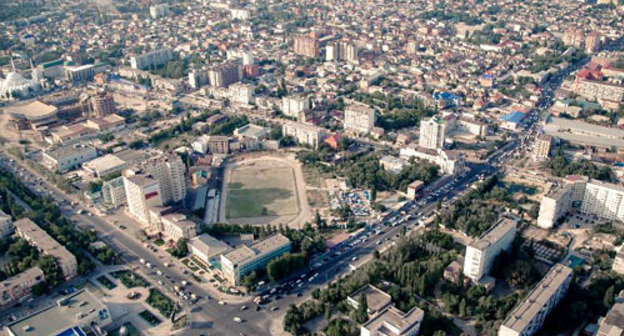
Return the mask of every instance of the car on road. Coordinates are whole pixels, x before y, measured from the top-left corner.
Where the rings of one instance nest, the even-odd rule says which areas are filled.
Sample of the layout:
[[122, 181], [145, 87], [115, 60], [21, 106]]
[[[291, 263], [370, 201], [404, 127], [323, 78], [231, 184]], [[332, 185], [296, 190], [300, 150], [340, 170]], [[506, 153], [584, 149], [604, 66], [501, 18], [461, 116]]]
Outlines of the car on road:
[[221, 300], [217, 302], [219, 303], [217, 304], [222, 305], [226, 305], [227, 303], [225, 301]]

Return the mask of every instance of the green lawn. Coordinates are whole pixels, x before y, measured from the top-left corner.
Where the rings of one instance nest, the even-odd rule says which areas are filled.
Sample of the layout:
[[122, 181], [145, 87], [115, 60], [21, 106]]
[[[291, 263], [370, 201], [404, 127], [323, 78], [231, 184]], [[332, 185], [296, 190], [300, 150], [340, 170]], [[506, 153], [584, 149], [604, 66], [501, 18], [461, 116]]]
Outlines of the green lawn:
[[101, 276], [97, 278], [97, 280], [100, 283], [109, 290], [111, 290], [115, 288], [116, 286], [109, 278], [104, 275]]
[[149, 287], [149, 282], [139, 275], [129, 270], [121, 270], [119, 271], [111, 272], [110, 275], [122, 282], [122, 284], [128, 288], [139, 287]]
[[227, 216], [230, 219], [269, 216], [278, 216], [296, 214], [298, 210], [295, 195], [294, 171], [290, 168], [276, 168], [274, 169], [248, 169], [234, 170], [231, 175], [228, 185]]

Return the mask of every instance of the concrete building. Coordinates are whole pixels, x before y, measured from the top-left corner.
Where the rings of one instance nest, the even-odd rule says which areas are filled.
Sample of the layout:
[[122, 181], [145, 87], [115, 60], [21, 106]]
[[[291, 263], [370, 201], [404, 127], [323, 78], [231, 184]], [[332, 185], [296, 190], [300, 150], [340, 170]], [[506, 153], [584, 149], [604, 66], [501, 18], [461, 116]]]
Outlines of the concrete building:
[[563, 118], [551, 117], [544, 126], [544, 131], [549, 135], [555, 138], [559, 138], [567, 141], [571, 143], [586, 146], [594, 146], [600, 148], [608, 148], [615, 147], [620, 150], [624, 149], [624, 130], [612, 127], [607, 127], [588, 123], [582, 121]]
[[347, 297], [347, 303], [355, 309], [359, 309], [360, 299], [363, 294], [366, 298], [367, 308], [367, 313], [370, 317], [376, 315], [380, 312], [389, 307], [393, 305], [391, 296], [378, 288], [369, 284], [357, 290]]
[[0, 211], [0, 238], [8, 236], [13, 234], [14, 232], [14, 228], [11, 216], [8, 215], [1, 210]]
[[212, 154], [227, 154], [230, 152], [229, 145], [229, 138], [226, 136], [216, 136], [202, 135], [195, 141], [191, 145], [194, 151], [203, 154], [209, 153]]
[[124, 186], [124, 181], [123, 177], [118, 177], [109, 181], [103, 182], [101, 190], [103, 199], [105, 203], [113, 207], [117, 207], [122, 205], [126, 203], [126, 192]]
[[360, 335], [363, 336], [414, 336], [418, 335], [424, 315], [424, 311], [417, 307], [415, 307], [407, 313], [403, 313], [398, 309], [392, 306], [389, 306], [379, 313], [379, 314], [362, 325]]
[[213, 265], [219, 262], [220, 256], [221, 254], [225, 254], [232, 250], [230, 246], [223, 242], [207, 234], [202, 234], [190, 239], [187, 245], [191, 254], [206, 265]]
[[186, 186], [185, 172], [186, 168], [180, 157], [176, 154], [162, 154], [150, 158], [135, 165], [132, 169], [145, 172], [158, 182], [160, 193], [163, 205], [170, 202], [179, 202], [185, 198], [187, 189]]
[[115, 174], [120, 172], [127, 167], [128, 163], [117, 156], [112, 154], [106, 154], [106, 155], [99, 157], [89, 161], [82, 164], [83, 169], [84, 169], [93, 175], [100, 178]]
[[47, 307], [32, 314], [19, 319], [4, 326], [4, 330], [8, 336], [65, 336], [102, 335], [104, 332], [103, 328], [109, 326], [112, 322], [111, 314], [107, 306], [87, 290], [81, 290], [63, 298], [57, 301], [55, 305]]
[[320, 41], [316, 38], [306, 35], [302, 35], [294, 38], [294, 53], [303, 56], [313, 58], [317, 58], [320, 53]]
[[55, 240], [44, 230], [28, 218], [24, 218], [14, 223], [17, 235], [29, 242], [29, 244], [36, 248], [44, 255], [48, 255], [54, 257], [66, 280], [72, 280], [77, 274], [77, 261], [74, 255], [69, 252], [65, 247], [61, 245]]
[[33, 129], [43, 129], [54, 125], [58, 123], [58, 108], [54, 106], [38, 101], [34, 101], [26, 103], [6, 107], [4, 109], [4, 114], [8, 116], [7, 121], [11, 127], [18, 130]]
[[412, 143], [403, 148], [400, 149], [400, 157], [405, 160], [409, 160], [411, 158], [416, 158], [430, 162], [439, 166], [441, 174], [447, 174], [451, 175], [465, 168], [465, 161], [464, 154], [459, 151], [444, 150], [440, 148], [436, 150], [420, 147], [416, 144]]
[[421, 122], [420, 129], [419, 146], [423, 148], [436, 150], [439, 148], [443, 148], [445, 139], [446, 131], [446, 124], [443, 119], [438, 116], [435, 116], [426, 121]]
[[598, 330], [595, 336], [624, 336], [624, 303], [620, 297], [616, 301], [616, 302], [611, 308], [605, 317], [601, 317], [598, 321]]
[[97, 94], [91, 97], [90, 102], [90, 108], [93, 115], [100, 117], [116, 113], [115, 101], [112, 95], [108, 93], [104, 92], [98, 92]]
[[166, 209], [162, 212], [157, 212], [153, 207], [150, 211], [150, 219], [153, 226], [156, 226], [165, 239], [175, 242], [182, 238], [189, 239], [196, 236], [196, 229], [197, 225], [192, 221], [188, 220], [184, 214], [176, 213], [171, 213], [170, 209]]
[[253, 102], [253, 98], [254, 92], [253, 87], [249, 84], [236, 83], [229, 86], [229, 93], [231, 102], [239, 103], [242, 104], [247, 105]]
[[281, 109], [283, 114], [295, 118], [299, 118], [300, 114], [306, 110], [310, 110], [310, 101], [308, 97], [298, 95], [296, 96], [286, 96], [282, 98], [281, 105]]
[[66, 67], [66, 73], [67, 79], [75, 83], [82, 83], [92, 81], [95, 74], [95, 68], [93, 64], [89, 64], [80, 66], [72, 67]]
[[411, 182], [407, 187], [407, 194], [408, 198], [412, 200], [416, 198], [416, 196], [424, 186], [424, 182], [419, 180], [418, 180]]
[[160, 192], [160, 186], [157, 180], [148, 174], [131, 172], [124, 176], [123, 177], [124, 188], [126, 197], [127, 207], [126, 209], [129, 216], [139, 222], [145, 227], [150, 228], [151, 226], [149, 208], [153, 206], [162, 206], [163, 203]]
[[232, 285], [239, 285], [242, 278], [246, 275], [255, 270], [266, 266], [269, 261], [282, 255], [291, 250], [291, 243], [289, 239], [280, 234], [276, 234], [247, 246], [243, 245], [231, 251], [221, 255], [221, 271], [223, 276]]
[[287, 122], [282, 125], [282, 131], [284, 136], [292, 136], [296, 140], [298, 144], [308, 146], [313, 148], [317, 148], [324, 139], [325, 132], [323, 128], [316, 126], [302, 123], [298, 122]]
[[169, 12], [169, 5], [167, 4], [158, 4], [150, 6], [149, 11], [150, 9], [150, 16], [154, 19], [156, 19], [167, 16]]
[[515, 237], [516, 229], [516, 221], [507, 218], [503, 218], [480, 237], [466, 247], [463, 272], [464, 274], [475, 282], [479, 282], [481, 278], [488, 275], [496, 257], [503, 251], [508, 251], [512, 246]]
[[567, 177], [562, 181], [562, 185], [553, 188], [550, 193], [543, 197], [540, 206], [538, 221], [538, 226], [545, 228], [550, 228], [560, 219], [575, 209], [583, 213], [592, 214], [604, 219], [624, 222], [624, 187], [617, 185], [596, 180], [590, 180], [586, 177], [576, 175], [572, 175]]
[[368, 134], [374, 127], [376, 118], [374, 109], [366, 105], [360, 104], [353, 104], [346, 107], [344, 114], [344, 127], [345, 131], [346, 131], [358, 134]]
[[69, 145], [65, 146], [61, 146], [51, 150], [46, 150], [42, 152], [43, 164], [49, 169], [54, 171], [65, 172], [79, 166], [83, 163], [91, 160], [97, 157], [97, 151], [94, 147], [77, 145]]
[[226, 87], [241, 80], [242, 78], [242, 68], [240, 64], [236, 62], [227, 62], [222, 64], [211, 67], [208, 71], [208, 78], [210, 86], [222, 87]]
[[0, 307], [8, 308], [8, 306], [22, 302], [32, 297], [32, 288], [37, 285], [45, 281], [45, 277], [43, 271], [38, 267], [33, 267], [12, 277], [0, 282]]
[[534, 160], [539, 162], [547, 160], [550, 154], [551, 147], [552, 141], [552, 137], [545, 134], [541, 134], [536, 138], [535, 147], [533, 152], [533, 156]]
[[174, 58], [173, 50], [170, 48], [164, 48], [152, 51], [151, 51], [141, 55], [134, 56], [130, 58], [130, 62], [132, 69], [139, 70], [145, 70], [154, 67], [160, 66], [165, 64], [170, 61]]
[[561, 264], [555, 264], [550, 270], [525, 298], [522, 302], [515, 307], [508, 315], [499, 329], [498, 336], [532, 336], [541, 328], [547, 316], [565, 295], [569, 287], [572, 277], [572, 269]]
[[190, 87], [194, 89], [199, 89], [203, 86], [208, 85], [210, 82], [207, 70], [194, 70], [189, 72], [188, 78]]

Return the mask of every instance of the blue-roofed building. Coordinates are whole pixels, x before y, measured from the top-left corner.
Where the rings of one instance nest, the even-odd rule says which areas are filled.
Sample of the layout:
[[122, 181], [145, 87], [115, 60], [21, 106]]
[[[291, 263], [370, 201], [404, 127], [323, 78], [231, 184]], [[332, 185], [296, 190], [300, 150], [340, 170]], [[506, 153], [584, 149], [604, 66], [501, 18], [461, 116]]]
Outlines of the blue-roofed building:
[[501, 126], [502, 128], [514, 131], [518, 129], [521, 123], [524, 119], [526, 117], [526, 113], [519, 111], [515, 111], [500, 117], [501, 122]]
[[460, 96], [447, 91], [443, 91], [445, 92], [436, 92], [433, 94], [433, 98], [436, 102], [439, 108], [443, 108], [442, 109], [460, 105], [461, 100]]

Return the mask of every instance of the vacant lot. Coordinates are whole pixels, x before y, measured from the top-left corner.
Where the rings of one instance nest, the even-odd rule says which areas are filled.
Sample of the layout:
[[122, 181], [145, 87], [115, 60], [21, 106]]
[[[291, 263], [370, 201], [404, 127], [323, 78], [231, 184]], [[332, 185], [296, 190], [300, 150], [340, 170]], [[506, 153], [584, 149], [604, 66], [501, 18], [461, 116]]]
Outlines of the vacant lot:
[[255, 217], [270, 216], [296, 215], [299, 211], [295, 194], [295, 188], [294, 172], [292, 168], [284, 167], [247, 166], [247, 167], [236, 168], [232, 171], [228, 182], [227, 211], [227, 218], [231, 219]]

